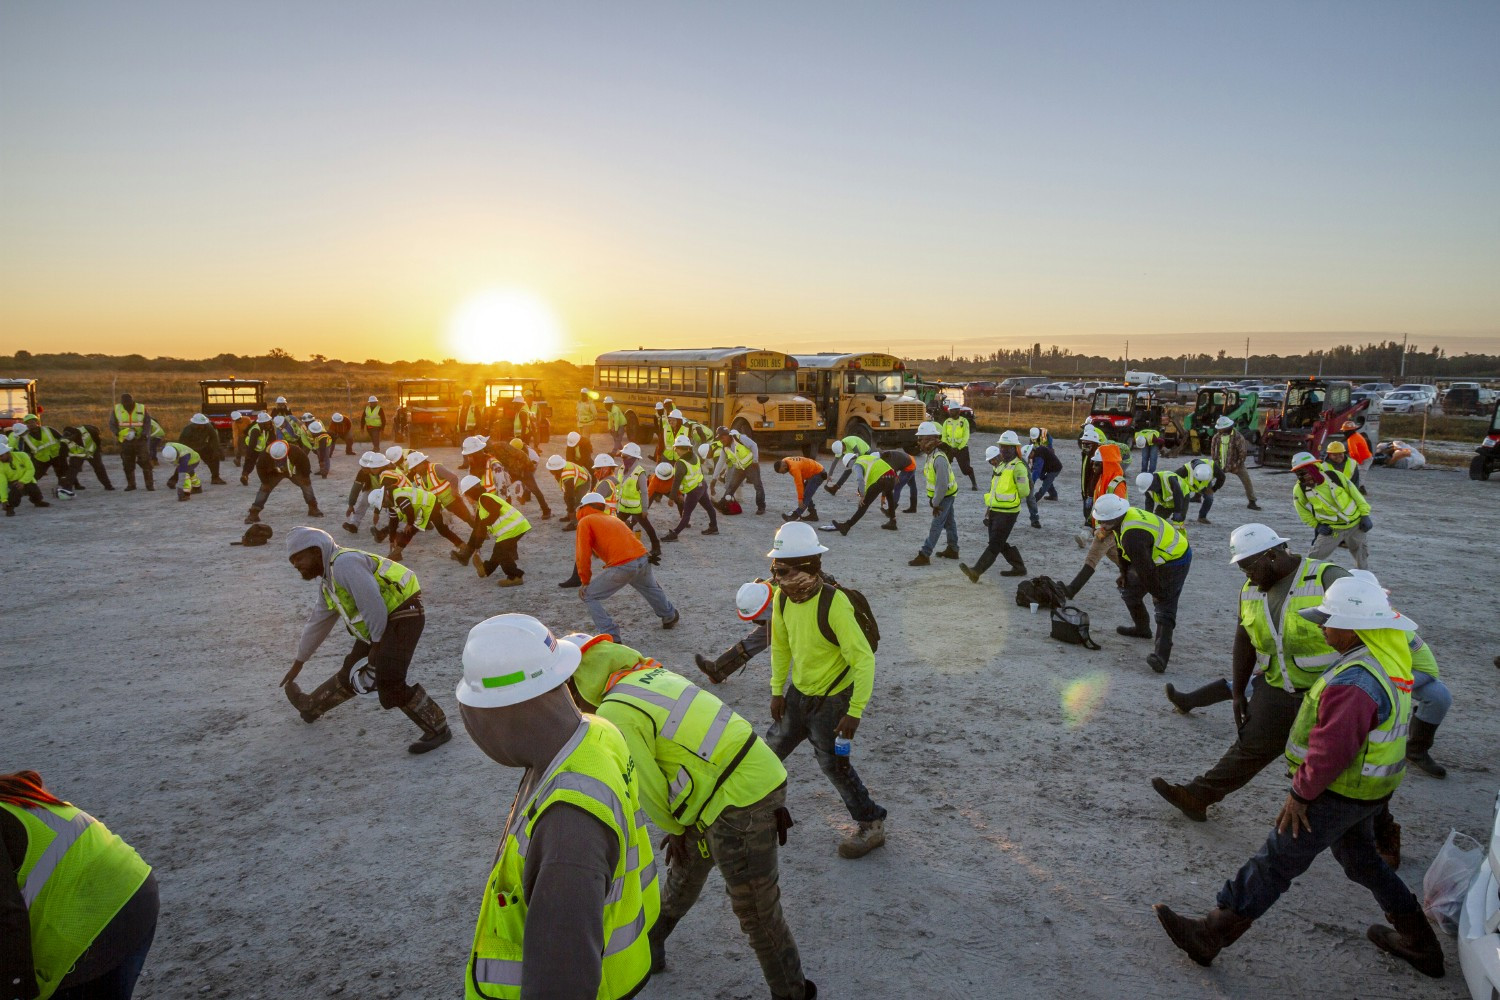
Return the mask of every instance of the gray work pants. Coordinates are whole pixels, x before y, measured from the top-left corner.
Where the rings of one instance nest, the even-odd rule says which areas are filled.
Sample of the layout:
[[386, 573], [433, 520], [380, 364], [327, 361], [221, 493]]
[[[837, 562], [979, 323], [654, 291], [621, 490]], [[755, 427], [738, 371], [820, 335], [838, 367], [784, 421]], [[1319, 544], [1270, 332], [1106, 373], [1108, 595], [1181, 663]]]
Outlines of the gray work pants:
[[1188, 783], [1186, 787], [1190, 794], [1206, 804], [1217, 803], [1246, 784], [1266, 767], [1283, 757], [1290, 732], [1302, 702], [1302, 692], [1290, 693], [1267, 682], [1261, 674], [1252, 679], [1249, 695], [1247, 719], [1238, 732], [1237, 739], [1209, 771]]
[[1314, 559], [1326, 560], [1335, 553], [1342, 543], [1346, 544], [1357, 569], [1368, 569], [1368, 547], [1365, 533], [1356, 527], [1343, 530], [1334, 530], [1331, 535], [1316, 535], [1309, 551], [1309, 556]]
[[582, 591], [582, 598], [599, 633], [609, 633], [619, 642], [620, 636], [618, 625], [604, 605], [604, 601], [626, 586], [632, 587], [644, 597], [656, 615], [665, 623], [677, 614], [676, 609], [655, 579], [647, 555], [643, 554], [635, 559], [615, 566], [605, 567], [593, 573], [590, 581]]
[[766, 508], [765, 497], [760, 469], [758, 463], [753, 463], [745, 469], [731, 468], [728, 473], [724, 491], [726, 497], [736, 495], [739, 487], [742, 483], [748, 481], [754, 488], [757, 512], [763, 512]]

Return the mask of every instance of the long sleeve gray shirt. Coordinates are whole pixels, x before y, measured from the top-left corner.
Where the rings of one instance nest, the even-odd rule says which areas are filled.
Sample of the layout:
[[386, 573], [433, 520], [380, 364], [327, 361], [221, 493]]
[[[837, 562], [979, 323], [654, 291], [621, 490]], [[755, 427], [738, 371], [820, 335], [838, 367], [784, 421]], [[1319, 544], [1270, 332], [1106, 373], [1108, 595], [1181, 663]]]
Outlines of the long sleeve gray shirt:
[[934, 510], [946, 496], [951, 473], [949, 458], [939, 450], [935, 450], [928, 455], [928, 463], [934, 470], [934, 491], [929, 501]]
[[[380, 641], [386, 628], [388, 613], [375, 576], [375, 564], [371, 557], [361, 552], [347, 552], [332, 561], [332, 580], [349, 592], [368, 629], [371, 643]], [[328, 584], [326, 579], [321, 581], [300, 640], [295, 659], [304, 662], [310, 659], [340, 619], [338, 613], [327, 606], [322, 593]]]

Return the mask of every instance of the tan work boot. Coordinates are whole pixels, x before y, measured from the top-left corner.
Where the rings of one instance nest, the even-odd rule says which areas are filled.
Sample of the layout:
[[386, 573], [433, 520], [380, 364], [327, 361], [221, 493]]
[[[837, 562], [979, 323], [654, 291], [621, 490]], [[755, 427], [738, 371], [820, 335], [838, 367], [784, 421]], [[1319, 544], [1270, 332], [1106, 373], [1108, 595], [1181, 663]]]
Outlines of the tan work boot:
[[872, 821], [860, 822], [856, 831], [840, 843], [838, 851], [841, 857], [848, 859], [857, 859], [886, 844], [882, 820], [878, 819]]
[[1207, 967], [1222, 949], [1235, 942], [1254, 922], [1250, 919], [1239, 916], [1230, 910], [1217, 907], [1202, 919], [1185, 918], [1175, 913], [1165, 904], [1154, 904], [1153, 910], [1174, 944], [1182, 950], [1197, 964]]

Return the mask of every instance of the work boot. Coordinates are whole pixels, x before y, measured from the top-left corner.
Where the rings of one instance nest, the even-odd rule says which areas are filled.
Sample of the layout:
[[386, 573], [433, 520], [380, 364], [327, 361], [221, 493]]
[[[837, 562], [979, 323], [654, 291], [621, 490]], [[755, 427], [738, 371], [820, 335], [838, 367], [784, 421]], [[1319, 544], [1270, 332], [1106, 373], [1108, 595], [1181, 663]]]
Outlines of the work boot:
[[709, 527], [702, 530], [699, 534], [706, 535], [718, 535], [719, 531], [717, 527], [711, 524]]
[[904, 508], [904, 512], [909, 513], [917, 513], [917, 506], [914, 500], [911, 504]]
[[358, 534], [358, 526], [350, 522], [346, 521], [341, 524], [344, 530], [352, 534]]
[[492, 573], [495, 568], [487, 564], [486, 560], [482, 557], [480, 553], [475, 552], [468, 561], [472, 564], [480, 579], [488, 578]]
[[1196, 520], [1199, 524], [1207, 525], [1211, 525], [1213, 523], [1208, 519], [1200, 515]]
[[893, 518], [883, 523], [879, 526], [884, 530], [893, 530], [891, 531], [899, 530], [896, 520]]
[[662, 620], [662, 629], [673, 629], [680, 621], [680, 613], [674, 608], [670, 617]]
[[1170, 683], [1165, 685], [1166, 696], [1180, 714], [1189, 714], [1192, 709], [1209, 706], [1232, 698], [1232, 693], [1228, 682], [1221, 678], [1192, 691], [1180, 692]]
[[557, 586], [564, 589], [575, 589], [582, 586], [576, 567], [568, 579], [559, 583]]
[[371, 533], [374, 538], [377, 542], [384, 542], [391, 533], [391, 529], [387, 527], [377, 526], [372, 526]]
[[980, 580], [981, 574], [977, 571], [964, 563], [960, 563], [960, 569], [971, 582], [977, 584]]
[[1441, 946], [1424, 913], [1420, 909], [1404, 914], [1385, 914], [1393, 926], [1373, 925], [1368, 928], [1367, 936], [1378, 948], [1403, 960], [1428, 977], [1441, 979], [1445, 974], [1444, 956]]
[[908, 566], [926, 566], [930, 564], [930, 558], [925, 554], [919, 552], [915, 557], [908, 562]]
[[576, 531], [577, 525], [577, 521], [565, 521], [561, 523], [561, 528], [564, 533]]
[[423, 730], [423, 737], [408, 746], [408, 753], [422, 754], [438, 748], [453, 737], [441, 707], [431, 699], [421, 685], [411, 687], [411, 695], [402, 709], [403, 713]]
[[137, 488], [136, 484], [132, 481], [127, 483], [127, 484], [124, 490], [126, 492], [135, 491]]
[[1174, 628], [1162, 625], [1158, 627], [1155, 639], [1155, 647], [1152, 653], [1148, 655], [1147, 662], [1155, 672], [1160, 673], [1164, 672], [1168, 664], [1173, 644], [1172, 640]]
[[782, 519], [784, 523], [802, 519], [802, 518], [793, 511], [782, 513]]
[[651, 959], [651, 970], [653, 974], [663, 972], [667, 967], [664, 944], [680, 919], [661, 915], [648, 933], [648, 937]]
[[507, 576], [498, 581], [498, 586], [502, 588], [507, 588], [521, 586], [524, 582], [524, 573], [513, 577]]
[[1257, 511], [1263, 510], [1262, 509], [1255, 500], [1251, 500], [1247, 505], [1248, 510]]
[[721, 683], [749, 662], [750, 657], [745, 655], [742, 644], [736, 644], [733, 648], [716, 660], [712, 660], [701, 654], [695, 654], [695, 662], [699, 669], [715, 684]]
[[816, 521], [818, 518], [818, 514], [815, 506], [809, 503], [804, 519], [811, 521]]
[[1159, 795], [1194, 822], [1206, 822], [1206, 809], [1209, 804], [1202, 801], [1188, 791], [1186, 786], [1172, 784], [1159, 777], [1154, 777], [1151, 782], [1152, 787]]
[[191, 500], [191, 491], [178, 491], [177, 498], [179, 502]]
[[660, 537], [663, 542], [676, 542], [678, 539], [678, 533], [674, 530], [666, 532]]
[[833, 526], [841, 536], [847, 536], [849, 528], [848, 526], [837, 521], [832, 521]]
[[393, 562], [402, 562], [404, 558], [404, 546], [398, 544], [392, 546], [387, 555], [388, 559]]
[[1441, 779], [1446, 777], [1447, 771], [1444, 766], [1431, 757], [1429, 752], [1436, 734], [1437, 726], [1413, 716], [1411, 720], [1406, 749], [1406, 760], [1415, 767], [1435, 778]]
[[1385, 863], [1393, 870], [1398, 870], [1401, 862], [1401, 826], [1394, 819], [1387, 806], [1382, 812], [1376, 815], [1373, 820], [1376, 851]]
[[200, 485], [192, 487], [191, 493], [195, 495], [203, 493], [203, 487]]
[[320, 518], [325, 516], [323, 512], [315, 505], [309, 507], [307, 514], [310, 517], [318, 517]]
[[243, 523], [248, 524], [260, 523], [259, 513], [259, 509], [251, 507], [249, 510], [245, 518]]
[[840, 844], [838, 850], [839, 855], [847, 859], [856, 859], [864, 856], [885, 843], [885, 837], [882, 819], [859, 822], [856, 832], [843, 840]]
[[227, 485], [227, 482], [222, 478], [218, 476], [213, 476], [211, 479], [211, 484], [216, 485]]
[[289, 701], [297, 708], [302, 719], [306, 723], [311, 724], [340, 704], [354, 697], [356, 692], [343, 678], [340, 673], [336, 673], [309, 694], [304, 696], [294, 683], [289, 683], [286, 690]]
[[168, 478], [165, 485], [170, 489], [176, 489], [178, 482], [178, 477], [174, 475], [174, 476]]
[[1154, 904], [1153, 909], [1171, 940], [1197, 964], [1207, 967], [1222, 949], [1233, 943], [1251, 926], [1253, 920], [1239, 916], [1230, 910], [1217, 907], [1201, 920], [1190, 919], [1178, 915], [1164, 904]]
[[1069, 597], [1076, 597], [1083, 587], [1094, 574], [1095, 568], [1085, 565], [1065, 587], [1067, 593]]
[[1002, 571], [1000, 575], [1004, 577], [1022, 577], [1027, 575], [1028, 571], [1023, 563], [1011, 563], [1008, 569]]
[[1143, 606], [1129, 609], [1131, 614], [1133, 623], [1130, 627], [1120, 626], [1116, 628], [1117, 633], [1123, 636], [1141, 638], [1153, 638], [1150, 617]]
[[940, 558], [955, 559], [959, 559], [959, 552], [957, 548], [951, 545], [935, 554]]

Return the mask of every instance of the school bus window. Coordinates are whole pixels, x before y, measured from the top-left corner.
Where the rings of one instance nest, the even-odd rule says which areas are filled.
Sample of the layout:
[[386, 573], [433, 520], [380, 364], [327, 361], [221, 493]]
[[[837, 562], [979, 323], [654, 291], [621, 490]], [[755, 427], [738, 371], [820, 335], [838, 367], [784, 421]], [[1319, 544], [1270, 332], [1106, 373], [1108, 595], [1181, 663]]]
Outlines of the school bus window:
[[900, 395], [903, 387], [903, 376], [898, 374], [847, 373], [845, 379], [845, 393]]
[[757, 371], [739, 370], [732, 372], [732, 380], [731, 392], [753, 394], [796, 393], [796, 371], [784, 369], [772, 371]]

